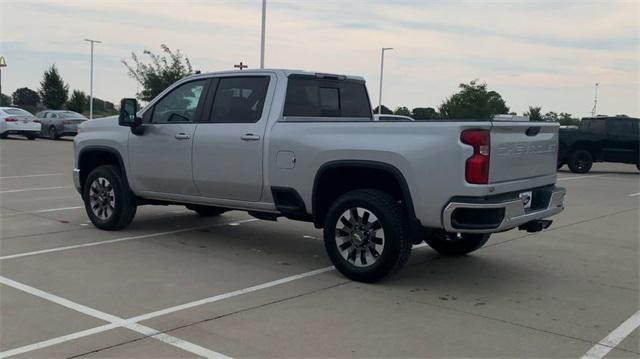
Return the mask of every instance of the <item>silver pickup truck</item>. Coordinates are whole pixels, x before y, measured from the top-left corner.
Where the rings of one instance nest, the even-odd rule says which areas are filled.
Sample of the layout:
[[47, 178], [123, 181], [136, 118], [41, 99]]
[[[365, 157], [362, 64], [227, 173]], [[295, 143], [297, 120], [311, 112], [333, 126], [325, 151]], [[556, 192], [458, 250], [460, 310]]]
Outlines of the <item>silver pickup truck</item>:
[[357, 77], [286, 70], [248, 70], [194, 75], [180, 80], [140, 110], [135, 99], [122, 99], [120, 116], [84, 123], [75, 139], [75, 185], [82, 196], [89, 217], [96, 227], [107, 230], [121, 229], [131, 223], [140, 204], [181, 204], [203, 216], [215, 216], [229, 210], [241, 210], [266, 221], [281, 217], [310, 222], [324, 230], [324, 245], [335, 267], [348, 278], [372, 283], [403, 267], [413, 245], [424, 241], [443, 255], [464, 255], [485, 245], [491, 234], [517, 228], [531, 232], [541, 231], [552, 222], [544, 219], [563, 211], [564, 189], [555, 186], [558, 133], [558, 124], [541, 122], [441, 121], [392, 122], [374, 121], [364, 79]]

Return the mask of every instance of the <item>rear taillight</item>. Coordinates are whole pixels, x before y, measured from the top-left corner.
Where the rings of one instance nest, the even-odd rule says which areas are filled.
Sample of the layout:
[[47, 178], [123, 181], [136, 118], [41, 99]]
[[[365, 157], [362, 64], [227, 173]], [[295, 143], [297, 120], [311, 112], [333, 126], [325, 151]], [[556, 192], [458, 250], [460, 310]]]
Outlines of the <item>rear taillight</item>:
[[17, 122], [17, 119], [11, 118], [5, 118], [5, 122]]
[[73, 124], [73, 121], [65, 120], [64, 119], [63, 124], [67, 125], [72, 124]]
[[33, 122], [36, 123], [40, 123], [42, 122], [38, 119], [34, 119]]
[[487, 184], [489, 175], [490, 149], [490, 134], [489, 130], [482, 130], [476, 129], [474, 130], [466, 130], [462, 132], [460, 138], [462, 143], [472, 146], [474, 151], [473, 155], [467, 159], [465, 171], [466, 182], [473, 184]]

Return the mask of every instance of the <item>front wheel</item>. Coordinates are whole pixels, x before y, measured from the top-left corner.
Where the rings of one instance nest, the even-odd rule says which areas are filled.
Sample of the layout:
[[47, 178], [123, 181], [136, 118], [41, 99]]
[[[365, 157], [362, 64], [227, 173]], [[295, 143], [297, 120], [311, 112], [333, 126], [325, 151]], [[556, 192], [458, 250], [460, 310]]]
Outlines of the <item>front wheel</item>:
[[482, 247], [490, 238], [490, 234], [455, 233], [447, 232], [440, 230], [434, 230], [424, 241], [433, 249], [442, 255], [453, 256], [461, 256], [472, 252]]
[[57, 131], [54, 125], [49, 128], [48, 135], [49, 139], [53, 140], [57, 140], [60, 136], [59, 136]]
[[580, 149], [572, 152], [568, 161], [568, 165], [572, 173], [588, 173], [593, 165], [593, 158], [590, 152], [586, 150]]
[[131, 223], [135, 215], [137, 208], [135, 195], [131, 192], [126, 181], [117, 167], [110, 165], [106, 165], [98, 167], [89, 173], [83, 187], [83, 198], [86, 211], [91, 221], [97, 228], [105, 230], [118, 230], [123, 228]]
[[408, 259], [412, 245], [405, 209], [387, 193], [377, 190], [368, 189], [351, 191], [339, 197], [328, 211], [325, 221], [324, 232], [324, 243], [328, 254], [336, 269], [349, 279], [362, 282], [371, 283], [378, 281], [402, 268]]

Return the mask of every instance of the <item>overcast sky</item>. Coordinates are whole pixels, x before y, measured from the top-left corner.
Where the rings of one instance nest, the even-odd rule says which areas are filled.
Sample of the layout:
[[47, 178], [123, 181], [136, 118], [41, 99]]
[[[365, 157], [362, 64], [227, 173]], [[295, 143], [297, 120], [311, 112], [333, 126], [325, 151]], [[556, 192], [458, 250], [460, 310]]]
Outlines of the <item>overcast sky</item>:
[[[578, 116], [587, 116], [592, 109], [595, 83], [600, 83], [598, 113], [640, 115], [640, 1], [462, 1], [268, 0], [266, 67], [361, 75], [366, 78], [373, 105], [377, 105], [381, 47], [395, 47], [385, 58], [383, 103], [389, 107], [436, 107], [462, 83], [478, 78], [502, 94], [512, 111], [522, 113], [531, 105], [541, 106], [544, 111], [568, 112]], [[252, 67], [259, 66], [260, 0], [162, 1], [20, 1], [2, 0], [0, 4], [0, 55], [5, 56], [8, 66], [2, 69], [2, 92], [11, 94], [18, 87], [38, 88], [44, 70], [55, 62], [71, 89], [89, 90], [89, 44], [82, 40], [90, 37], [104, 42], [96, 45], [94, 95], [113, 102], [136, 94], [137, 84], [128, 77], [121, 60], [147, 49], [159, 52], [161, 43], [182, 51], [191, 59], [194, 69], [209, 71], [227, 70], [240, 60]]]

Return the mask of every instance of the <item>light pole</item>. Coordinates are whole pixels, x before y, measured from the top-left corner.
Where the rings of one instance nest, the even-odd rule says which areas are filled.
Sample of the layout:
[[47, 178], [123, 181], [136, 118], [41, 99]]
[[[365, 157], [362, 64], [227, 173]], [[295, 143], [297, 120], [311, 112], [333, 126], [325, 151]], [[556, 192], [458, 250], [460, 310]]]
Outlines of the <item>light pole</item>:
[[83, 39], [86, 41], [90, 42], [91, 46], [91, 55], [90, 76], [90, 114], [89, 119], [91, 120], [93, 117], [93, 65], [94, 43], [102, 43], [101, 41], [89, 39]]
[[379, 99], [378, 114], [381, 115], [382, 99], [382, 89], [383, 77], [384, 59], [384, 55], [385, 51], [389, 50], [393, 50], [393, 48], [382, 48], [381, 51], [381, 67], [380, 74], [379, 95]]
[[592, 117], [596, 117], [597, 111], [598, 92], [598, 89], [599, 83], [595, 83], [595, 88], [594, 105], [592, 111]]
[[266, 0], [262, 0], [262, 13], [261, 34], [261, 45], [260, 64], [260, 68], [263, 69], [264, 67], [265, 44], [266, 20]]
[[[2, 68], [7, 66], [4, 56], [0, 56], [0, 94], [2, 94], [1, 77], [1, 72]], [[9, 104], [5, 104], [3, 105], [7, 105]]]

